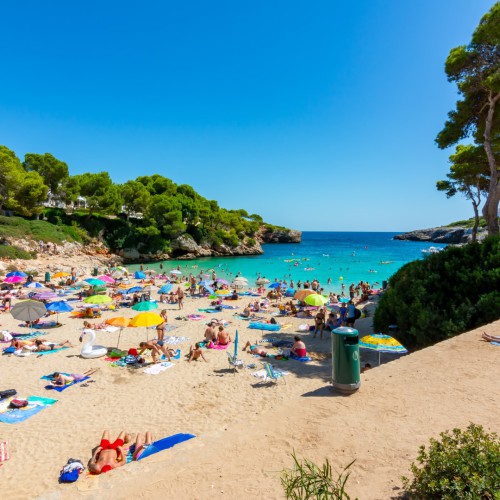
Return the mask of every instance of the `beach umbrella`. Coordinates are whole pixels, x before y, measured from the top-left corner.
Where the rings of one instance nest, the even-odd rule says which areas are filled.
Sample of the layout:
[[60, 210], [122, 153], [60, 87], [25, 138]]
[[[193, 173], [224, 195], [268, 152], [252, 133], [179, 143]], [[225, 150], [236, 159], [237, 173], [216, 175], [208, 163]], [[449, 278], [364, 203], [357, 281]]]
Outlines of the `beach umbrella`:
[[227, 285], [230, 283], [227, 280], [220, 278], [219, 279], [215, 280], [219, 283], [223, 285]]
[[106, 283], [112, 284], [116, 282], [115, 281], [112, 277], [105, 275], [100, 275], [102, 276], [98, 276], [97, 280], [98, 279]]
[[294, 297], [294, 295], [296, 291], [294, 288], [288, 288], [285, 293], [285, 296], [288, 297]]
[[310, 289], [302, 289], [304, 290], [299, 290], [294, 294], [294, 298], [300, 301], [304, 301], [304, 300], [307, 296], [312, 294], [316, 294], [317, 293]]
[[90, 278], [83, 280], [86, 282], [90, 285], [93, 286], [98, 286], [107, 285], [105, 284], [107, 283], [102, 280], [94, 278]]
[[140, 271], [136, 271], [134, 274], [134, 278], [137, 279], [143, 279], [147, 276], [142, 272]]
[[148, 301], [143, 301], [139, 302], [133, 306], [132, 307], [133, 310], [143, 312], [158, 309], [158, 306], [156, 302]]
[[16, 271], [18, 270], [7, 273], [6, 277], [19, 277], [23, 278], [27, 277], [27, 274], [21, 271]]
[[162, 294], [163, 293], [167, 293], [171, 291], [173, 287], [173, 285], [169, 283], [168, 283], [164, 285], [158, 290], [158, 293]]
[[340, 301], [338, 302], [344, 303], [348, 303], [350, 300], [350, 298], [342, 297], [341, 296], [338, 300]]
[[121, 335], [122, 332], [124, 328], [130, 326], [130, 319], [125, 317], [114, 317], [106, 320], [105, 323], [109, 325], [115, 326], [120, 328], [118, 338], [117, 344], [117, 348], [118, 348]]
[[379, 366], [380, 364], [380, 357], [382, 352], [388, 353], [399, 354], [405, 354], [409, 352], [404, 346], [391, 336], [382, 334], [374, 334], [365, 336], [360, 339], [359, 346], [361, 348], [378, 351], [379, 355]]
[[94, 295], [87, 298], [82, 301], [88, 304], [95, 304], [95, 305], [108, 303], [112, 301], [111, 297], [107, 295]]
[[32, 288], [45, 288], [41, 283], [37, 282], [32, 282], [28, 284], [23, 285], [25, 286], [23, 287]]
[[46, 314], [46, 309], [45, 305], [41, 302], [33, 300], [26, 300], [16, 304], [11, 311], [12, 316], [16, 319], [21, 321], [30, 322], [36, 321], [42, 317]]
[[51, 277], [55, 279], [66, 277], [70, 276], [70, 273], [64, 272], [58, 272]]
[[84, 281], [77, 281], [79, 282], [75, 282], [72, 286], [78, 288], [82, 287], [86, 288], [91, 286], [88, 282]]
[[116, 290], [116, 293], [120, 294], [125, 295], [129, 293], [128, 290], [124, 289], [118, 289], [120, 290]]
[[126, 291], [129, 293], [135, 293], [141, 291], [142, 291], [142, 287], [136, 286], [130, 288]]
[[266, 278], [260, 278], [256, 280], [256, 284], [258, 285], [265, 284], [271, 283], [269, 282], [271, 281]]
[[13, 284], [18, 283], [24, 281], [24, 278], [20, 276], [10, 276], [12, 277], [7, 277], [4, 279], [4, 283], [8, 283]]
[[174, 269], [176, 270], [172, 270], [171, 269], [170, 274], [179, 275], [183, 273], [179, 270]]
[[321, 295], [317, 294], [312, 294], [305, 297], [304, 302], [309, 305], [314, 306], [321, 306], [328, 302], [328, 299]]
[[236, 359], [238, 350], [238, 346], [239, 338], [238, 330], [236, 330], [234, 341], [234, 352], [233, 359]]
[[213, 294], [214, 293], [214, 289], [207, 285], [204, 285], [203, 288], [207, 291], [208, 291], [209, 294]]
[[59, 313], [70, 312], [74, 310], [66, 301], [55, 301], [48, 304], [47, 303], [46, 309], [49, 311], [55, 312], [57, 316], [56, 320], [58, 324], [58, 315]]
[[164, 320], [161, 316], [156, 313], [148, 312], [143, 312], [133, 317], [131, 321], [129, 326], [136, 327], [146, 327], [146, 334], [147, 332], [147, 328], [156, 326], [164, 322]]
[[56, 298], [58, 298], [58, 295], [55, 293], [51, 291], [47, 291], [45, 292], [35, 293], [33, 296], [34, 299], [39, 300], [48, 300]]
[[238, 276], [234, 278], [233, 281], [237, 281], [238, 279], [238, 281], [242, 280], [244, 281], [248, 281], [248, 279], [242, 276]]

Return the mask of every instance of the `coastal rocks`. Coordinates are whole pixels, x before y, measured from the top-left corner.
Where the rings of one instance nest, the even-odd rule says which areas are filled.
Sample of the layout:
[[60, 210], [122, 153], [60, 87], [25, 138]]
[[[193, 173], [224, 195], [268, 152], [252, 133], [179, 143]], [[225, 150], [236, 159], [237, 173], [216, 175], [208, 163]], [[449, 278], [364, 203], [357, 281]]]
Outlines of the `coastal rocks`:
[[189, 234], [184, 234], [172, 240], [171, 244], [172, 252], [172, 256], [175, 257], [178, 255], [182, 255], [191, 254], [197, 256], [200, 254], [200, 247]]
[[[450, 244], [463, 244], [472, 241], [472, 228], [456, 227], [452, 227], [442, 226], [444, 227], [433, 228], [413, 231], [394, 236], [394, 239], [399, 240], [403, 240], [427, 242]], [[478, 232], [478, 240], [481, 240], [486, 235], [486, 231], [480, 229]]]
[[297, 230], [293, 230], [282, 228], [271, 228], [267, 226], [262, 226], [256, 236], [261, 243], [301, 243], [302, 232]]

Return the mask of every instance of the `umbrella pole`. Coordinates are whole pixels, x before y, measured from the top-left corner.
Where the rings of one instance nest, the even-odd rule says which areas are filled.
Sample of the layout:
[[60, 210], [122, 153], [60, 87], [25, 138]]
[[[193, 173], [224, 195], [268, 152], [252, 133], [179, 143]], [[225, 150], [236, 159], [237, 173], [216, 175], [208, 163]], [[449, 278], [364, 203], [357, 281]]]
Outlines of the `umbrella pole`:
[[380, 367], [381, 359], [381, 353], [379, 350], [379, 360], [378, 364]]
[[123, 328], [121, 327], [119, 332], [117, 344], [117, 350], [118, 348], [120, 339]]

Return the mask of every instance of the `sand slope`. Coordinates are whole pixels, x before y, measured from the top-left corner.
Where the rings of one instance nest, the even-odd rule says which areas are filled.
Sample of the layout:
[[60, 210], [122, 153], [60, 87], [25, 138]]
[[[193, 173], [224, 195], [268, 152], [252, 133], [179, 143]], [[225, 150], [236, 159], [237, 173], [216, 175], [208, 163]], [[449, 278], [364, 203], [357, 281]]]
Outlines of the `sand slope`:
[[[164, 498], [171, 495], [180, 498], [283, 498], [278, 472], [291, 464], [290, 452], [294, 449], [300, 455], [320, 462], [327, 456], [338, 469], [355, 459], [348, 492], [361, 498], [385, 498], [398, 493], [399, 479], [416, 455], [419, 446], [441, 431], [473, 421], [500, 432], [499, 349], [479, 340], [481, 331], [500, 334], [499, 322], [366, 372], [360, 392], [348, 397], [333, 396], [327, 388], [332, 366], [328, 356], [329, 340], [305, 339], [318, 360], [309, 364], [276, 361], [275, 365], [290, 371], [286, 385], [268, 386], [258, 383], [249, 370], [234, 375], [228, 371], [226, 351], [208, 351], [209, 363], [177, 361], [176, 366], [157, 376], [145, 375], [143, 371], [111, 367], [103, 359], [85, 360], [79, 357], [77, 348], [38, 358], [1, 357], [2, 387], [16, 387], [21, 394], [56, 397], [60, 402], [20, 425], [0, 424], [0, 437], [11, 442], [12, 459], [0, 469], [0, 491], [16, 492], [9, 498]], [[58, 472], [70, 457], [87, 461], [104, 428], [116, 433], [123, 429], [133, 432], [151, 430], [157, 438], [180, 432], [196, 433], [197, 438], [170, 450], [96, 478], [81, 477], [75, 485], [57, 485]], [[102, 368], [89, 387], [73, 387], [60, 394], [45, 391], [40, 376], [55, 370], [81, 372], [91, 366]], [[173, 320], [177, 312], [170, 306], [170, 322], [178, 327], [172, 334], [185, 336], [194, 341], [202, 337], [204, 326], [201, 322]], [[78, 338], [81, 321], [64, 318], [65, 327], [50, 332], [51, 339]], [[234, 320], [229, 331], [239, 330], [240, 342], [253, 341], [260, 333], [246, 328], [244, 321]], [[144, 328], [124, 331], [123, 347], [132, 345], [145, 337]], [[111, 346], [116, 344], [117, 334], [98, 332], [98, 343]], [[206, 305], [205, 299], [189, 299], [184, 315]], [[307, 321], [293, 318], [292, 327], [283, 334], [290, 337], [298, 325]], [[0, 324], [14, 326], [11, 315], [0, 315]], [[369, 331], [371, 319], [359, 321], [360, 331]], [[248, 354], [243, 357], [246, 363], [261, 363]], [[231, 310], [217, 316], [233, 320]], [[189, 345], [187, 341], [182, 347], [184, 355]], [[119, 311], [130, 316], [132, 311]]]

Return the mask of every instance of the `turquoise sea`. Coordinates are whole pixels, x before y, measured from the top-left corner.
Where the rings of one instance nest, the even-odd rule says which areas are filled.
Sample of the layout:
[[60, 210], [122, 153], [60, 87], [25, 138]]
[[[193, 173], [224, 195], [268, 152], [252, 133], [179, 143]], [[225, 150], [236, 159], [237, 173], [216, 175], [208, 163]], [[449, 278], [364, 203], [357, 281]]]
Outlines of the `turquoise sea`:
[[[238, 273], [247, 278], [252, 287], [258, 274], [272, 281], [276, 278], [297, 281], [318, 279], [326, 291], [341, 291], [342, 281], [347, 287], [352, 283], [357, 283], [362, 280], [376, 285], [387, 279], [406, 263], [424, 257], [422, 250], [431, 247], [445, 247], [439, 244], [393, 240], [393, 236], [399, 233], [375, 232], [303, 232], [301, 244], [269, 244], [263, 246], [265, 254], [257, 256], [203, 258], [187, 261], [168, 260], [162, 263], [165, 272], [175, 269], [179, 266], [184, 275], [195, 274], [215, 268], [218, 277], [226, 278], [229, 282]], [[160, 271], [160, 262], [142, 264], [145, 269], [152, 269]], [[132, 270], [138, 269], [139, 265], [128, 266]], [[331, 277], [331, 284], [326, 283]]]

